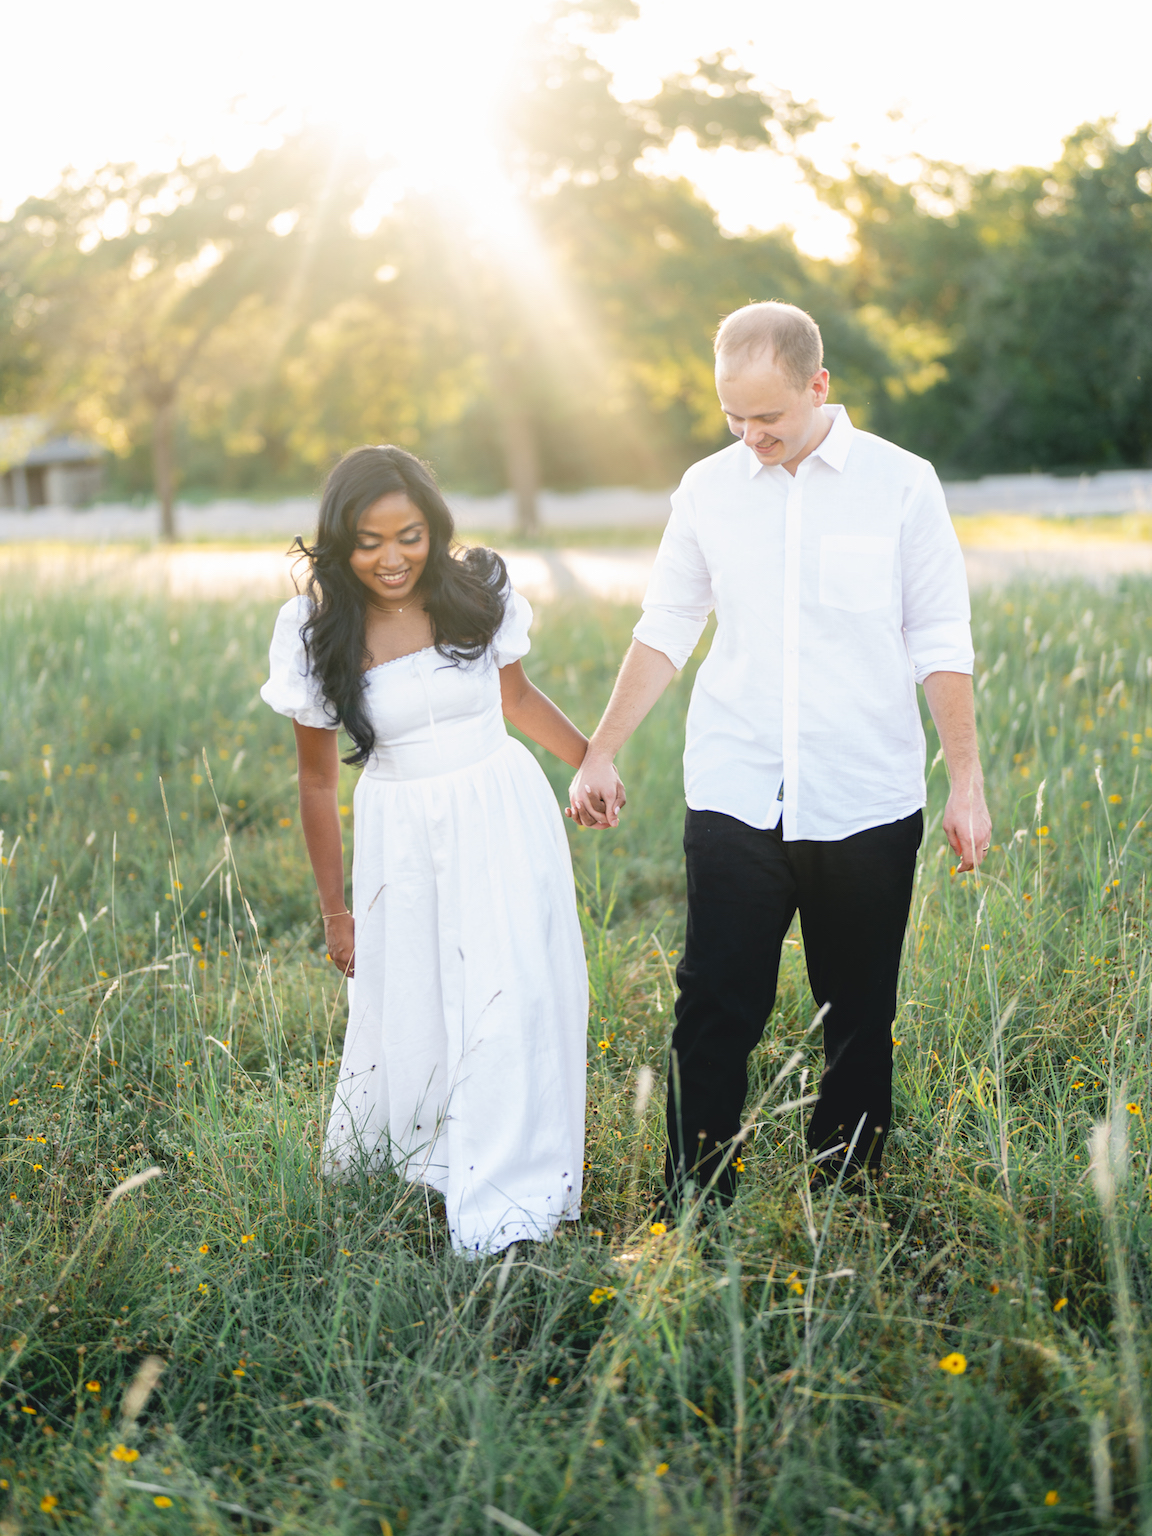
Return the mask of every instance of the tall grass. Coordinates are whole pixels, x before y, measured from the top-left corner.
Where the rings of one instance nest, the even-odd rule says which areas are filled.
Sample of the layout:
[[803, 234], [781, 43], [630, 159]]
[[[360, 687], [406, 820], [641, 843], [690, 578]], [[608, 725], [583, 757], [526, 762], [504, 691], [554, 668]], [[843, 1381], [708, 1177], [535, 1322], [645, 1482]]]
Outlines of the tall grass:
[[[17, 595], [0, 639], [6, 705], [0, 723], [0, 930], [7, 971], [2, 1027], [5, 1217], [0, 1233], [0, 1522], [14, 1531], [539, 1532], [742, 1533], [1147, 1531], [1149, 1066], [1152, 953], [1146, 940], [1152, 794], [1152, 587], [1133, 583], [1105, 598], [1091, 589], [1021, 590], [982, 601], [975, 619], [980, 720], [996, 833], [984, 875], [957, 878], [940, 834], [944, 769], [934, 765], [898, 1011], [896, 1113], [884, 1184], [868, 1198], [806, 1196], [801, 1108], [821, 1065], [798, 930], [788, 939], [777, 1006], [754, 1062], [750, 1103], [765, 1102], [745, 1145], [743, 1190], [728, 1216], [694, 1236], [649, 1227], [659, 1180], [661, 1079], [681, 930], [679, 749], [691, 671], [675, 685], [621, 760], [631, 799], [618, 835], [573, 834], [592, 985], [587, 1199], [579, 1230], [472, 1265], [452, 1256], [438, 1205], [387, 1174], [334, 1187], [318, 1178], [320, 1143], [341, 1042], [341, 998], [323, 949], [295, 810], [289, 728], [257, 701], [274, 605], [128, 603], [87, 589]], [[528, 669], [586, 727], [601, 708], [631, 623], [627, 611], [546, 609]], [[125, 1402], [147, 1359], [164, 1369]]]

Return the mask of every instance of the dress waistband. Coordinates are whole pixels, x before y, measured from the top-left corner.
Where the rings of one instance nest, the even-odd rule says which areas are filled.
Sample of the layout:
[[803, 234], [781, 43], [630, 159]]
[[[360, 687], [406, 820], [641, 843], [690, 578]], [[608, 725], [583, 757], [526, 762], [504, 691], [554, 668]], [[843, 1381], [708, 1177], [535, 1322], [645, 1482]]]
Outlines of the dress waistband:
[[510, 740], [499, 709], [482, 715], [455, 721], [437, 722], [434, 732], [423, 731], [418, 738], [379, 745], [363, 769], [363, 776], [371, 779], [392, 782], [430, 777], [459, 771], [482, 761], [501, 749]]

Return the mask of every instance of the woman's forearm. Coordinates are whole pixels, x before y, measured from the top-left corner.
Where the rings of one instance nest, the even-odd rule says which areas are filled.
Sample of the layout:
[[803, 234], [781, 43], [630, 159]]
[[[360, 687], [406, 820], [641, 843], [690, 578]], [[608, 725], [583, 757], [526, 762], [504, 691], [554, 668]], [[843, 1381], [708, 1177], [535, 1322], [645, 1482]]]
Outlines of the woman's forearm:
[[301, 823], [316, 883], [322, 914], [327, 915], [345, 911], [344, 861], [337, 786], [307, 785], [301, 781], [299, 795]]
[[506, 719], [525, 735], [571, 766], [578, 766], [583, 759], [587, 746], [587, 739], [559, 708], [528, 680], [521, 662], [517, 661], [500, 668], [500, 684], [502, 711]]
[[507, 719], [522, 733], [571, 766], [577, 767], [583, 759], [587, 746], [587, 738], [552, 701], [531, 683], [527, 683], [514, 703], [505, 701], [504, 713]]
[[304, 726], [294, 721], [297, 756], [299, 799], [302, 828], [320, 899], [322, 914], [345, 911], [343, 846], [338, 803], [340, 767], [336, 731]]

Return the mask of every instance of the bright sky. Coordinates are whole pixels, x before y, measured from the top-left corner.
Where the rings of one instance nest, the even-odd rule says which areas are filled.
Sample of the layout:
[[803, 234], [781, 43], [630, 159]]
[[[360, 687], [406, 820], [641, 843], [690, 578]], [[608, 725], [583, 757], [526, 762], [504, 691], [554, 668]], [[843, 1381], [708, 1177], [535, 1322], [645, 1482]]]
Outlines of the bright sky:
[[[482, 124], [508, 53], [508, 40], [543, 0], [325, 0], [197, 0], [195, 7], [133, 0], [8, 0], [3, 13], [4, 87], [0, 97], [0, 212], [8, 213], [27, 194], [50, 190], [66, 163], [85, 170], [118, 158], [158, 166], [182, 151], [244, 160], [269, 133], [259, 125], [277, 109], [336, 119], [371, 148], [400, 144], [405, 174], [473, 179], [484, 160]], [[965, 0], [965, 4], [931, 5], [922, 0], [823, 0], [819, 6], [742, 0], [641, 0], [641, 19], [595, 45], [626, 97], [651, 94], [664, 74], [685, 68], [699, 55], [729, 47], [760, 79], [816, 102], [831, 119], [806, 146], [831, 169], [858, 145], [861, 158], [885, 166], [917, 152], [981, 167], [1052, 161], [1063, 137], [1082, 121], [1115, 114], [1126, 133], [1152, 120], [1152, 5], [1146, 0], [1114, 0], [1100, 13], [1065, 0]], [[671, 165], [696, 181], [730, 230], [792, 224], [802, 245], [819, 254], [844, 251], [845, 230], [774, 157], [701, 152], [677, 143]]]

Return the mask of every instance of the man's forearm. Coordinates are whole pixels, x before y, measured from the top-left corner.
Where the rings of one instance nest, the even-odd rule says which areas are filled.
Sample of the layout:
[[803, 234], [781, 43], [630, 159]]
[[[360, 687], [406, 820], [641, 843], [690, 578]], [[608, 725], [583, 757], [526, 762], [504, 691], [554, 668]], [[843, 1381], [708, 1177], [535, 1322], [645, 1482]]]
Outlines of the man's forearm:
[[983, 776], [978, 749], [972, 681], [968, 674], [941, 671], [930, 674], [923, 682], [924, 691], [940, 741], [952, 786], [962, 789], [983, 788]]
[[943, 817], [943, 829], [950, 845], [960, 857], [958, 872], [966, 871], [979, 866], [990, 844], [991, 824], [985, 801], [975, 722], [974, 699], [971, 678], [965, 674], [941, 671], [928, 675], [923, 684], [930, 710], [938, 732], [951, 782], [951, 790]]
[[623, 788], [612, 760], [653, 706], [675, 674], [676, 668], [664, 653], [634, 640], [626, 655], [604, 715], [589, 741], [587, 752], [570, 787], [570, 814], [581, 826], [605, 828], [617, 825], [619, 811], [625, 803]]
[[610, 699], [600, 722], [589, 741], [588, 753], [612, 759], [637, 728], [657, 701], [676, 673], [673, 663], [664, 653], [635, 640], [627, 652]]

